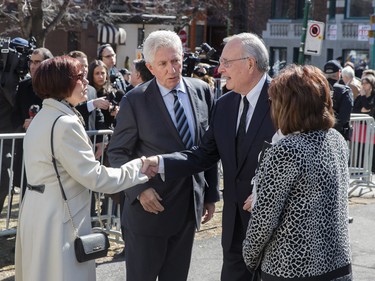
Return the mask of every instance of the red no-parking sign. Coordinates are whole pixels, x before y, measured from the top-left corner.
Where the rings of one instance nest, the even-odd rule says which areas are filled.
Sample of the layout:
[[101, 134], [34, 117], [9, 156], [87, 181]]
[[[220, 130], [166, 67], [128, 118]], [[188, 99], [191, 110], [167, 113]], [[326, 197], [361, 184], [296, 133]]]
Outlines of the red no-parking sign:
[[185, 30], [180, 30], [178, 34], [183, 44], [187, 42], [187, 34]]
[[319, 56], [321, 52], [321, 48], [324, 36], [324, 28], [325, 24], [322, 22], [313, 21], [309, 21], [308, 23], [306, 37], [304, 53], [307, 55], [312, 55]]

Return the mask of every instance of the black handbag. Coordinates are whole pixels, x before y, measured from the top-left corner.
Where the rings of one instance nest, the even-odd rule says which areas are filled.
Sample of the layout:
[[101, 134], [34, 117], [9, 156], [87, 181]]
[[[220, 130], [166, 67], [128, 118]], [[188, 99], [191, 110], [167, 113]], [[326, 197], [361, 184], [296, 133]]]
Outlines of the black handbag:
[[98, 258], [107, 256], [108, 249], [110, 245], [108, 237], [106, 233], [102, 231], [97, 232], [86, 235], [80, 236], [78, 234], [78, 230], [75, 226], [63, 187], [60, 178], [58, 171], [54, 154], [53, 137], [53, 133], [55, 125], [57, 121], [62, 115], [60, 115], [54, 122], [52, 126], [51, 135], [51, 144], [52, 160], [59, 184], [63, 199], [67, 208], [69, 216], [73, 229], [75, 233], [75, 237], [74, 246], [76, 258], [78, 262], [84, 262]]
[[74, 246], [76, 258], [78, 262], [83, 262], [94, 259], [107, 256], [108, 249], [110, 245], [109, 246], [109, 241], [106, 233], [102, 232], [94, 233], [82, 236], [77, 236], [74, 242]]

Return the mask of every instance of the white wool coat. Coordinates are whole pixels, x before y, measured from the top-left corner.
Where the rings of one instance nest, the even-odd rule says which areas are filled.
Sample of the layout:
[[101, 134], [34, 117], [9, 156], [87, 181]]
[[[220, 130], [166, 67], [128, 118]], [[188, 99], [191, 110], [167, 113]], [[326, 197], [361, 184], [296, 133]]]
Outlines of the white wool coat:
[[58, 169], [74, 222], [80, 235], [91, 233], [89, 189], [99, 192], [114, 193], [130, 187], [148, 181], [147, 177], [140, 172], [141, 163], [139, 159], [129, 162], [118, 169], [102, 167], [94, 156], [89, 138], [75, 113], [66, 105], [53, 99], [46, 99], [40, 112], [36, 115], [27, 131], [24, 141], [24, 156], [28, 183], [32, 185], [46, 185], [43, 193], [27, 189], [21, 205], [20, 210], [16, 242], [16, 281], [91, 281], [96, 280], [95, 261], [78, 263], [75, 257], [74, 248], [74, 232], [62, 196], [52, 162], [50, 140], [52, 124], [59, 115], [64, 115], [57, 121], [54, 131], [54, 148]]

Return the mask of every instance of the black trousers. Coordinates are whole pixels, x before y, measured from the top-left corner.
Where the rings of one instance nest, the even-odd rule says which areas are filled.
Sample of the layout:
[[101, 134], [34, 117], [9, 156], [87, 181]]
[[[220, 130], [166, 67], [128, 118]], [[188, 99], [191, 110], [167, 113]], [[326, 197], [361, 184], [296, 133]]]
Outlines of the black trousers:
[[126, 276], [128, 281], [155, 281], [158, 277], [158, 281], [186, 281], [187, 279], [190, 263], [195, 230], [195, 224], [194, 220], [189, 220], [179, 232], [173, 235], [166, 237], [159, 237], [148, 235], [142, 235], [134, 233], [128, 229], [125, 230], [125, 248]]
[[247, 225], [245, 226], [243, 225], [238, 208], [241, 206], [237, 206], [234, 231], [233, 238], [231, 246], [229, 250], [223, 250], [223, 263], [221, 275], [221, 281], [247, 281], [252, 280], [252, 274], [248, 270], [245, 264], [242, 253], [242, 245], [246, 235]]

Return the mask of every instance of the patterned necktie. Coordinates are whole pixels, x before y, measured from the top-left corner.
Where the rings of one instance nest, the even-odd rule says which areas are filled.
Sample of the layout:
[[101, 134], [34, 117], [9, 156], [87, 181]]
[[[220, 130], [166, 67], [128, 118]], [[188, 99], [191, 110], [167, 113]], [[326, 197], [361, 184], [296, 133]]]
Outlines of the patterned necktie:
[[239, 126], [237, 131], [236, 142], [236, 147], [237, 161], [237, 165], [239, 162], [239, 160], [241, 156], [241, 146], [245, 137], [246, 133], [246, 120], [247, 114], [249, 107], [249, 102], [246, 96], [242, 98], [244, 105], [242, 113], [240, 120]]
[[169, 93], [172, 93], [174, 97], [174, 110], [176, 118], [177, 129], [182, 140], [186, 148], [189, 149], [193, 146], [193, 142], [188, 123], [184, 110], [183, 106], [179, 100], [177, 94], [177, 90], [173, 90]]

